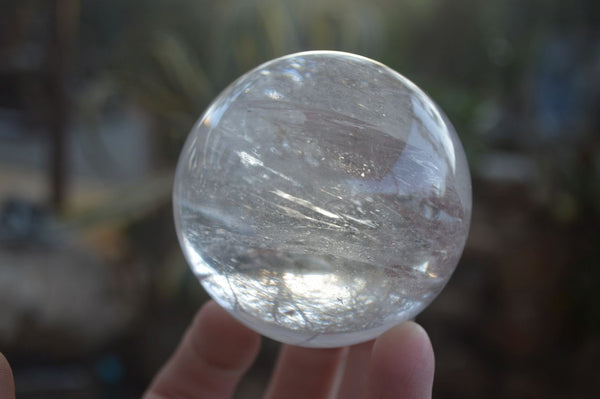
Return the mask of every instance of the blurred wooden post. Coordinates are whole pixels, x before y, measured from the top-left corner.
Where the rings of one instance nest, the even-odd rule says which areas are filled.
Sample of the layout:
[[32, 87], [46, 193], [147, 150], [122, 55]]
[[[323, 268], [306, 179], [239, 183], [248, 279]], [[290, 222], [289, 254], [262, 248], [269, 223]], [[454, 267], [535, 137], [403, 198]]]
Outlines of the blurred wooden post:
[[67, 142], [66, 133], [70, 106], [66, 87], [73, 46], [78, 29], [79, 7], [79, 0], [55, 0], [53, 17], [52, 37], [48, 55], [50, 67], [49, 76], [49, 103], [50, 156], [51, 205], [59, 213], [64, 207], [67, 182], [67, 155], [66, 150]]

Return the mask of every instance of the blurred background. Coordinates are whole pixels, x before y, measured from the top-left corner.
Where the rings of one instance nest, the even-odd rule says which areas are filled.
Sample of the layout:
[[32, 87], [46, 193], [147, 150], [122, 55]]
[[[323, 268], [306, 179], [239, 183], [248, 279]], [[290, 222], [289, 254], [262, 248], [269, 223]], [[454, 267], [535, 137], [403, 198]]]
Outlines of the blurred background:
[[[470, 237], [462, 259], [448, 287], [418, 319], [430, 333], [437, 358], [434, 398], [600, 398], [600, 131], [600, 3], [594, 0], [497, 0], [345, 1], [205, 0], [0, 0], [0, 348], [14, 365], [19, 398], [137, 398], [172, 350], [206, 296], [184, 262], [174, 231], [170, 199], [174, 166], [187, 133], [211, 100], [237, 76], [271, 58], [306, 49], [333, 49], [353, 52], [377, 59], [410, 78], [432, 96], [452, 120], [464, 144], [473, 174], [474, 210]], [[278, 345], [266, 339], [258, 361], [239, 389], [238, 398], [258, 398], [268, 379]]]

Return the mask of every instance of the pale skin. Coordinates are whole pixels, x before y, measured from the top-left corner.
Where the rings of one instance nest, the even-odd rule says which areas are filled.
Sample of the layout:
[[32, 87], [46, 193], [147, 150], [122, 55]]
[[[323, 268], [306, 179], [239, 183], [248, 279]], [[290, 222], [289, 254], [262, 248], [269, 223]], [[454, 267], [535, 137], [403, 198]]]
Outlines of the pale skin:
[[[434, 369], [434, 358], [431, 343], [425, 331], [418, 325], [412, 322], [406, 322], [393, 328], [374, 340], [347, 348], [323, 349], [312, 349], [283, 345], [274, 373], [265, 394], [265, 399], [420, 399], [431, 398]], [[239, 323], [211, 300], [199, 312], [185, 334], [176, 351], [154, 378], [143, 399], [191, 399], [198, 398], [221, 399], [231, 398], [239, 381], [250, 367], [258, 354], [260, 343], [260, 336]], [[11, 370], [5, 357], [0, 354], [0, 399], [15, 399], [15, 389]]]

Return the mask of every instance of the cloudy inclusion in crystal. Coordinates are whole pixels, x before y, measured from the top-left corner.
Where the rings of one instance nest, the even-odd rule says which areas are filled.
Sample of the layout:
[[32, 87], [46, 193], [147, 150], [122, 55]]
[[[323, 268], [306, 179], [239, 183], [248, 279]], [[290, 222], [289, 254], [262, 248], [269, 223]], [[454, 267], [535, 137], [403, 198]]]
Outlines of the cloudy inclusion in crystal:
[[384, 65], [357, 55], [335, 52], [305, 52], [272, 60], [245, 74], [220, 94], [193, 128], [182, 151], [177, 168], [174, 189], [174, 212], [179, 239], [190, 266], [209, 294], [235, 317], [263, 335], [287, 343], [310, 347], [331, 347], [349, 345], [372, 339], [399, 322], [414, 317], [434, 299], [451, 276], [465, 244], [471, 216], [471, 183], [464, 152], [451, 124], [433, 101], [410, 81]]

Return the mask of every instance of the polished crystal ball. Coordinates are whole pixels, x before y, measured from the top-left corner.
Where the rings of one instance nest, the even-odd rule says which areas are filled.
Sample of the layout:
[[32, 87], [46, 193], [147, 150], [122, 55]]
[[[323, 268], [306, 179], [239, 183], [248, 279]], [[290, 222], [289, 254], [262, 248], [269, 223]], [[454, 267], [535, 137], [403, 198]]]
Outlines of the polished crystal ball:
[[416, 316], [439, 294], [457, 265], [467, 237], [471, 212], [471, 182], [464, 151], [451, 123], [434, 102], [412, 82], [379, 62], [348, 53], [320, 51], [299, 53], [272, 60], [243, 75], [219, 95], [194, 126], [181, 153], [174, 183], [174, 212], [177, 231], [185, 257], [206, 291], [238, 320], [263, 335], [282, 342], [307, 347], [337, 347], [371, 340], [396, 324]]

